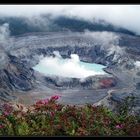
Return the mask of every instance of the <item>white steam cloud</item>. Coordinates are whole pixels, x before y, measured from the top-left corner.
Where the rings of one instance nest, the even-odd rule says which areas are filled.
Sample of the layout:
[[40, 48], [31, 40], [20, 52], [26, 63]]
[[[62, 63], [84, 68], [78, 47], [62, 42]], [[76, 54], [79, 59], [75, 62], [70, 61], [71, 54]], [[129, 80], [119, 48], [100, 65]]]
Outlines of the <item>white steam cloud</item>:
[[140, 21], [140, 5], [0, 5], [0, 15], [3, 16], [25, 16], [31, 18], [37, 16], [41, 14], [53, 14], [50, 16], [57, 16], [62, 15], [71, 17], [80, 18], [93, 22], [94, 18], [96, 21], [100, 20], [104, 20], [112, 24], [117, 26], [122, 27], [131, 31], [135, 32], [135, 33], [140, 35], [140, 27], [139, 29]]
[[1, 51], [5, 51], [9, 50], [12, 45], [13, 47], [13, 42], [14, 44], [13, 40], [14, 39], [10, 37], [9, 23], [8, 25], [8, 23], [4, 23], [4, 24], [0, 26], [0, 47]]
[[1, 70], [6, 63], [7, 63], [8, 59], [6, 54], [5, 53], [6, 49], [7, 50], [9, 45], [10, 45], [12, 40], [8, 37], [10, 37], [9, 24], [6, 23], [0, 26], [0, 68]]
[[118, 35], [111, 32], [104, 31], [102, 32], [92, 32], [87, 30], [84, 32], [84, 36], [85, 35], [89, 37], [92, 37], [93, 39], [96, 43], [101, 45], [101, 50], [104, 50], [106, 52], [106, 56], [108, 56], [115, 53], [113, 60], [119, 59], [118, 58], [119, 56], [124, 54], [124, 49], [122, 48], [118, 45], [119, 43], [119, 39], [120, 37]]
[[[65, 59], [65, 60], [61, 58], [61, 56], [58, 52], [56, 53], [57, 52], [53, 53], [56, 54], [55, 57], [46, 57], [42, 59], [41, 60], [38, 65], [35, 66], [34, 69], [40, 72], [48, 75], [49, 74], [65, 77], [78, 78], [83, 78], [93, 75], [101, 75], [106, 73], [104, 71], [100, 72], [102, 71], [94, 71], [87, 68], [89, 67], [84, 67], [86, 66], [80, 64], [79, 56], [76, 54], [71, 54], [71, 59]], [[104, 67], [103, 65], [102, 67]]]
[[6, 23], [1, 26], [0, 27], [0, 44], [4, 44], [8, 42], [10, 33], [9, 28], [9, 24]]
[[136, 61], [135, 64], [135, 66], [140, 68], [140, 61]]
[[86, 30], [84, 33], [84, 35], [91, 37], [99, 44], [106, 46], [110, 44], [118, 44], [119, 42], [119, 36], [111, 32], [104, 31], [102, 32], [93, 32]]

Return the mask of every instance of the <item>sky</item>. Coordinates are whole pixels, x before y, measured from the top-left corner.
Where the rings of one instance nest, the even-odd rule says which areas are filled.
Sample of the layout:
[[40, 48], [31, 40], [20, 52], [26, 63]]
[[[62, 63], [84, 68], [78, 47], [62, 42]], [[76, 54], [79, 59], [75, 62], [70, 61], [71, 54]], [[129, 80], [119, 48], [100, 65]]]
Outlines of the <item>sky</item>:
[[116, 25], [124, 28], [134, 32], [139, 35], [140, 35], [140, 5], [0, 5], [0, 16], [25, 16], [31, 18], [35, 16], [37, 16], [44, 13], [50, 13], [54, 16], [64, 15], [67, 16], [77, 18], [81, 18], [85, 20], [92, 21], [95, 17], [97, 20], [102, 19], [114, 25]]

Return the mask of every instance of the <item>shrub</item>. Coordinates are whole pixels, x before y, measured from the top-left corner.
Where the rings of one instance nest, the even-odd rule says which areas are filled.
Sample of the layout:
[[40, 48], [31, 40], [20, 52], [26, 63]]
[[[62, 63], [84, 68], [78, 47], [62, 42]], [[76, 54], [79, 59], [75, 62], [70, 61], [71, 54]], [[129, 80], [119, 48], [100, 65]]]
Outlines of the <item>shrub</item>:
[[[31, 106], [25, 107], [27, 111], [11, 108], [13, 107], [9, 105], [9, 107], [3, 110], [0, 115], [0, 135], [6, 135], [11, 136], [9, 135], [20, 136], [27, 135], [34, 136], [38, 135], [43, 136], [99, 136], [121, 136], [136, 135], [140, 135], [140, 118], [136, 116], [128, 115], [128, 113], [121, 112], [117, 114], [111, 111], [107, 108], [103, 106], [95, 106], [88, 104], [81, 106], [68, 105], [64, 105], [57, 103], [59, 96], [52, 96], [50, 99], [40, 100]], [[6, 111], [8, 114], [3, 113]], [[125, 113], [125, 118], [124, 116]]]

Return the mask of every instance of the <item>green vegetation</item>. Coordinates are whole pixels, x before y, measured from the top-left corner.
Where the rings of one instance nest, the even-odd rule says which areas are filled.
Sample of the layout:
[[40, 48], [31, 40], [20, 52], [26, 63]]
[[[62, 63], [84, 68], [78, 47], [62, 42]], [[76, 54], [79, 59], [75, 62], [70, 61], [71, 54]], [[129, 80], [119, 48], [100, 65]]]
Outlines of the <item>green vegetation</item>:
[[130, 136], [134, 135], [136, 136], [140, 135], [140, 117], [138, 116], [130, 115], [126, 113], [121, 114], [125, 111], [121, 111], [121, 113], [115, 113], [103, 106], [94, 106], [89, 104], [82, 106], [78, 106], [64, 105], [57, 103], [59, 96], [53, 96], [49, 99], [41, 100], [32, 105], [27, 107], [20, 104], [12, 104], [8, 103], [3, 105], [0, 115], [0, 135], [5, 136], [12, 136], [10, 135], [18, 136], [22, 136], [26, 135], [31, 136], [38, 136], [36, 135], [43, 136]]

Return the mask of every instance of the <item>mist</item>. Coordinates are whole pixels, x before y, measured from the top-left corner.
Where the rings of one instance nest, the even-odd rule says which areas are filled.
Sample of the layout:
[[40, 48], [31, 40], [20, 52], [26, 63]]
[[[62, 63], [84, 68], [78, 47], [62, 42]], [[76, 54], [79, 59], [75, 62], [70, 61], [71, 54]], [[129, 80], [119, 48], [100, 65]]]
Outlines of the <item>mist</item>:
[[[0, 16], [3, 17], [8, 16], [27, 17], [32, 21], [38, 17], [42, 14], [51, 14], [51, 18], [53, 18], [59, 16], [64, 16], [76, 18], [81, 19], [92, 22], [94, 21], [98, 22], [100, 20], [104, 20], [109, 23], [119, 27], [121, 27], [130, 31], [134, 32], [138, 35], [140, 35], [140, 27], [139, 29], [140, 21], [140, 5], [0, 5]], [[40, 21], [42, 20], [40, 19], [39, 19]]]
[[106, 56], [108, 56], [115, 53], [115, 55], [113, 59], [113, 60], [117, 60], [120, 55], [123, 55], [124, 51], [124, 49], [119, 46], [119, 41], [120, 37], [117, 34], [110, 32], [105, 31], [101, 32], [93, 32], [86, 30], [85, 31], [83, 34], [88, 37], [92, 37], [93, 39], [96, 43], [101, 45], [101, 50], [105, 51], [106, 52]]
[[88, 69], [88, 67], [83, 66], [85, 65], [80, 64], [79, 56], [76, 54], [71, 54], [71, 58], [69, 59], [63, 59], [59, 53], [60, 52], [54, 52], [55, 56], [56, 57], [46, 57], [42, 58], [41, 56], [41, 59], [38, 65], [35, 66], [34, 69], [40, 72], [40, 71], [45, 74], [49, 75], [52, 74], [50, 75], [55, 75], [64, 77], [75, 78], [85, 78], [92, 75], [101, 75], [106, 73], [104, 71], [100, 72], [102, 71], [94, 71], [90, 69]]
[[10, 24], [6, 23], [1, 26], [0, 27], [0, 44], [4, 44], [3, 45], [7, 44], [7, 43], [9, 39], [10, 34], [9, 25]]
[[140, 61], [136, 61], [135, 64], [135, 66], [140, 68]]

